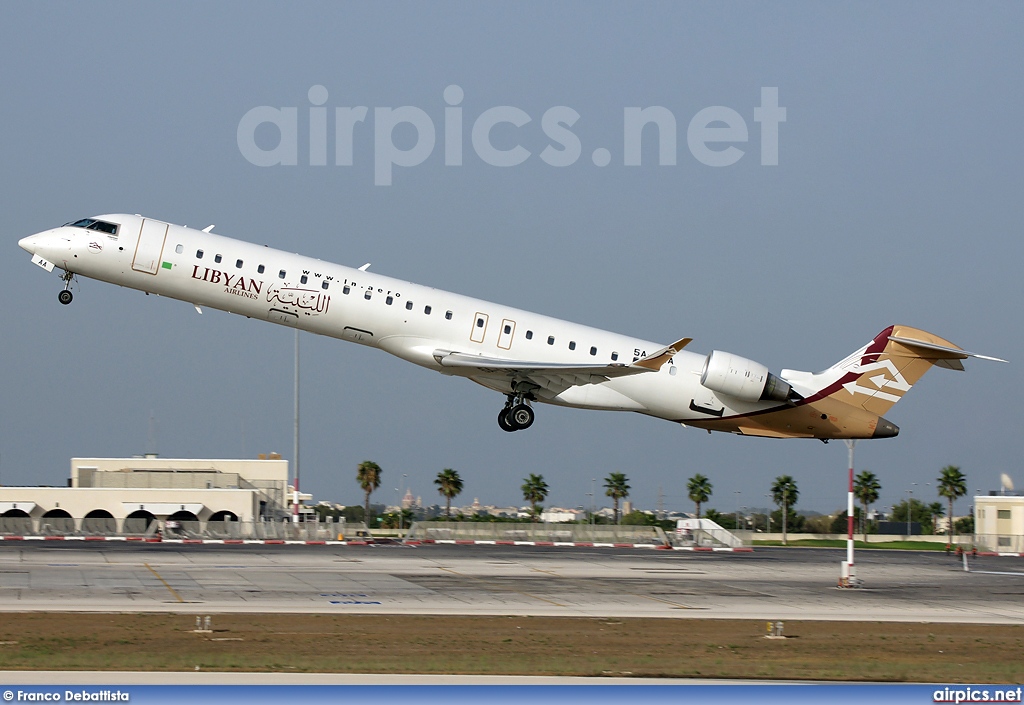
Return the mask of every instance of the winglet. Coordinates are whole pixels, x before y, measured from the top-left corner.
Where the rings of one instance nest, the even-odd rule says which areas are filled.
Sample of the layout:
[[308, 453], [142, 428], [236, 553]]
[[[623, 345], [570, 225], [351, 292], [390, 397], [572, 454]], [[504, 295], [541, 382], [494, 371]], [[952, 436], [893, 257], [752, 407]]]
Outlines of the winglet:
[[683, 338], [672, 344], [663, 348], [644, 358], [633, 363], [633, 367], [642, 367], [654, 371], [659, 370], [665, 363], [689, 344], [693, 338]]

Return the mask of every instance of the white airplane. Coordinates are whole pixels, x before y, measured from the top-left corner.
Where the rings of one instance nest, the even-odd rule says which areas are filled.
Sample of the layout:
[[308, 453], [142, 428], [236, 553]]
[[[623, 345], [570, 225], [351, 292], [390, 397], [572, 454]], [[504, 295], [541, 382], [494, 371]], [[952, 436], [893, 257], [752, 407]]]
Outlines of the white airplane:
[[717, 349], [707, 355], [686, 351], [690, 337], [662, 345], [367, 272], [369, 264], [354, 269], [213, 234], [211, 225], [201, 231], [137, 215], [113, 214], [87, 218], [26, 237], [18, 244], [33, 255], [32, 261], [49, 272], [59, 268], [65, 286], [58, 298], [63, 305], [72, 301], [71, 285], [77, 275], [189, 302], [200, 312], [205, 306], [382, 349], [398, 357], [443, 374], [466, 377], [507, 397], [497, 422], [505, 432], [529, 428], [534, 421], [533, 401], [578, 408], [636, 412], [707, 430], [774, 438], [856, 439], [894, 437], [900, 429], [882, 417], [932, 365], [962, 370], [961, 360], [971, 357], [999, 360], [966, 351], [930, 333], [905, 326], [890, 326], [845, 359], [819, 373], [782, 370], [778, 376], [759, 363]]

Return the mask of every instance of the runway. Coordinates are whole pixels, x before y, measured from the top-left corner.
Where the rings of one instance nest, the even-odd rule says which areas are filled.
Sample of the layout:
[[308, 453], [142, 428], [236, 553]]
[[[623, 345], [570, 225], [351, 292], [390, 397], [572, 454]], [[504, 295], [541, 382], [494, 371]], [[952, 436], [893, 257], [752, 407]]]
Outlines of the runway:
[[[966, 573], [956, 558], [934, 552], [858, 551], [858, 574], [866, 583], [861, 590], [836, 589], [842, 550], [761, 548], [752, 553], [690, 553], [629, 549], [495, 546], [228, 546], [148, 544], [36, 544], [0, 545], [0, 611], [184, 612], [198, 614], [274, 612], [625, 617], [903, 621], [1009, 624], [1024, 624], [1024, 576]], [[1024, 558], [978, 558], [976, 569], [1024, 572]]]

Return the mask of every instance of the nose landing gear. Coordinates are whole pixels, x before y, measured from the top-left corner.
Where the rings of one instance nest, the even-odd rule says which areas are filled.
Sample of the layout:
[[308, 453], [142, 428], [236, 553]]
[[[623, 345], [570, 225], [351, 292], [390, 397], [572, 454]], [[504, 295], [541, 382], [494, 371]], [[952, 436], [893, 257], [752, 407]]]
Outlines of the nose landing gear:
[[512, 432], [529, 428], [535, 420], [535, 413], [526, 400], [525, 396], [521, 394], [509, 394], [505, 405], [499, 413], [498, 418], [498, 424], [501, 429], [507, 432]]
[[70, 290], [71, 283], [74, 277], [73, 273], [69, 271], [65, 271], [61, 276], [65, 284], [65, 288], [59, 292], [58, 297], [59, 302], [63, 305], [67, 305], [71, 303], [73, 299], [73, 294]]

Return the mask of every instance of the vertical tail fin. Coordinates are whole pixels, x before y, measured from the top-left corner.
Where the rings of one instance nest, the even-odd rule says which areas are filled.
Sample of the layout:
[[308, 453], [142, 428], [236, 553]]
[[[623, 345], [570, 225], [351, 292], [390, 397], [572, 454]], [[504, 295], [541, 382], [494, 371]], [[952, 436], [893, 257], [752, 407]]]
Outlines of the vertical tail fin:
[[944, 339], [922, 330], [900, 325], [894, 325], [882, 331], [871, 342], [826, 370], [816, 374], [783, 369], [781, 376], [806, 398], [820, 399], [830, 397], [861, 408], [880, 416], [887, 412], [933, 365], [963, 371], [962, 360], [972, 357], [1001, 361], [1005, 361], [968, 352]]

